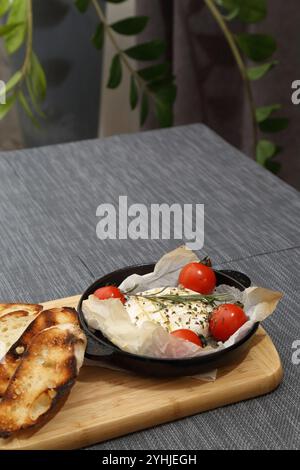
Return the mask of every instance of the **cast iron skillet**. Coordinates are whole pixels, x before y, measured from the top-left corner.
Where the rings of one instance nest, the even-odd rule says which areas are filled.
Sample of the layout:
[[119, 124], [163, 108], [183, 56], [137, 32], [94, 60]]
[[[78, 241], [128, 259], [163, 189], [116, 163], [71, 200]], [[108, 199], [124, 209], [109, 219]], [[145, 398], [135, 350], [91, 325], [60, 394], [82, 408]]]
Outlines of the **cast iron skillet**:
[[[96, 281], [85, 291], [80, 300], [78, 307], [78, 312], [81, 325], [87, 336], [88, 342], [86, 357], [96, 361], [108, 361], [117, 366], [142, 374], [157, 376], [180, 376], [197, 374], [218, 367], [224, 363], [233, 359], [242, 354], [246, 343], [253, 335], [256, 331], [258, 327], [258, 323], [254, 324], [251, 330], [240, 340], [235, 344], [225, 350], [201, 357], [178, 359], [165, 359], [153, 358], [129, 353], [122, 350], [113, 344], [98, 331], [90, 330], [84, 318], [82, 310], [82, 302], [98, 288], [109, 284], [119, 285], [126, 278], [133, 273], [143, 275], [153, 271], [155, 264], [145, 264], [122, 268], [104, 276]], [[217, 284], [225, 284], [234, 286], [242, 290], [242, 285], [245, 288], [250, 287], [251, 281], [246, 275], [236, 271], [226, 270], [216, 272], [217, 280]], [[226, 273], [231, 279], [225, 277]]]

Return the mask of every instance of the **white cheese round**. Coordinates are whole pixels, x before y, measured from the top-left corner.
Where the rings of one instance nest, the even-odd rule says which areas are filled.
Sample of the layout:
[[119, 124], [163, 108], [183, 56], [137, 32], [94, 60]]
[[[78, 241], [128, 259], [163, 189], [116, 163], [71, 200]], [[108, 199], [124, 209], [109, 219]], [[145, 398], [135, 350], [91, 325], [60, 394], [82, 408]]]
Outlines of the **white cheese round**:
[[175, 303], [165, 299], [160, 302], [156, 302], [139, 296], [140, 295], [149, 295], [154, 294], [158, 296], [169, 295], [177, 295], [199, 294], [189, 289], [174, 287], [168, 287], [166, 288], [156, 288], [142, 292], [133, 296], [128, 297], [125, 307], [133, 323], [139, 326], [146, 321], [156, 322], [170, 332], [180, 329], [189, 329], [200, 335], [207, 337], [209, 333], [209, 315], [213, 310], [212, 306], [200, 301], [196, 301], [179, 303]]

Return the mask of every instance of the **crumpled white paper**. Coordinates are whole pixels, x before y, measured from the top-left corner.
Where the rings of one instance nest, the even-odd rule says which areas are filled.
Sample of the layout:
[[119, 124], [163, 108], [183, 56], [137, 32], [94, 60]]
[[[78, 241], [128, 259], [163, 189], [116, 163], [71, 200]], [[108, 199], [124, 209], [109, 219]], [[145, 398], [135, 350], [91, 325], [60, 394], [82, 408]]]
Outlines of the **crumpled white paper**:
[[[217, 288], [217, 292], [230, 291], [234, 297], [234, 301], [241, 301], [244, 305], [244, 309], [249, 319], [241, 328], [224, 343], [218, 343], [217, 347], [211, 347], [201, 348], [190, 342], [184, 341], [170, 334], [162, 327], [151, 321], [145, 322], [139, 327], [133, 324], [125, 308], [119, 299], [98, 300], [93, 294], [83, 302], [83, 312], [87, 322], [90, 327], [100, 331], [113, 343], [123, 350], [140, 355], [162, 358], [183, 358], [207, 355], [228, 347], [236, 342], [246, 334], [255, 322], [264, 320], [273, 312], [282, 296], [280, 292], [258, 287], [251, 287], [241, 292], [237, 289], [224, 285]], [[139, 292], [157, 287], [176, 286], [181, 268], [190, 262], [199, 260], [195, 253], [185, 246], [181, 247], [163, 256], [157, 263], [153, 272], [142, 276], [134, 274], [123, 281], [119, 287], [123, 291]]]

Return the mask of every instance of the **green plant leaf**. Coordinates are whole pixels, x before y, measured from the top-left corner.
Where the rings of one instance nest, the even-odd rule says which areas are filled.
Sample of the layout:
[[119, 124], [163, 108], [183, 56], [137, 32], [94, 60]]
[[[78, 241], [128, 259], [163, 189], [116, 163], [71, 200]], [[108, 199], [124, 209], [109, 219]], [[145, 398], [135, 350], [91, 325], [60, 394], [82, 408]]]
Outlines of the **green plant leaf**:
[[247, 70], [247, 75], [249, 79], [253, 81], [261, 78], [276, 65], [279, 63], [276, 60], [271, 62], [260, 65], [261, 66], [249, 67]]
[[267, 14], [267, 7], [266, 0], [218, 0], [218, 4], [224, 7], [231, 12], [237, 11], [236, 16], [242, 21], [248, 23], [255, 23], [264, 20]]
[[26, 114], [30, 119], [34, 125], [34, 126], [39, 128], [40, 126], [32, 111], [28, 102], [23, 92], [21, 91], [19, 91], [17, 95], [18, 100]]
[[12, 108], [15, 102], [16, 98], [17, 97], [13, 96], [9, 98], [8, 98], [4, 104], [0, 103], [0, 120], [4, 119], [4, 118], [9, 112]]
[[144, 92], [142, 98], [140, 114], [140, 125], [143, 126], [148, 116], [149, 112], [149, 105], [148, 96], [146, 92]]
[[40, 104], [34, 94], [32, 89], [32, 85], [30, 80], [28, 76], [26, 78], [26, 84], [29, 96], [33, 107], [35, 111], [40, 117], [45, 118], [46, 118], [46, 116], [44, 112], [42, 110]]
[[167, 63], [161, 63], [163, 64], [154, 65], [142, 69], [138, 71], [138, 73], [143, 80], [148, 81], [149, 81], [170, 75], [170, 65]]
[[278, 162], [270, 159], [266, 161], [265, 166], [268, 170], [275, 174], [278, 174], [281, 168], [281, 164]]
[[18, 70], [8, 81], [6, 84], [5, 91], [4, 89], [1, 93], [1, 97], [3, 94], [3, 92], [8, 93], [19, 83], [22, 77], [22, 74], [20, 70]]
[[172, 105], [176, 99], [177, 89], [176, 85], [172, 82], [164, 81], [157, 81], [150, 84], [149, 85], [149, 89], [155, 93], [157, 98], [164, 103]]
[[159, 123], [161, 127], [170, 127], [173, 122], [173, 104], [176, 98], [177, 89], [175, 84], [173, 82], [173, 77], [170, 78], [157, 80], [150, 82], [148, 86], [151, 91], [155, 93], [155, 110]]
[[6, 103], [0, 104], [0, 120], [3, 119], [12, 108], [16, 100], [16, 95], [14, 94], [10, 95], [12, 96], [7, 97], [6, 102]]
[[113, 30], [118, 33], [124, 35], [135, 35], [141, 33], [145, 28], [149, 20], [149, 17], [145, 16], [138, 16], [136, 17], [130, 17], [119, 21], [110, 25]]
[[8, 10], [10, 6], [10, 0], [1, 0], [0, 5], [0, 17], [2, 17]]
[[5, 34], [4, 39], [5, 46], [8, 53], [12, 54], [18, 50], [24, 42], [27, 26], [26, 22], [27, 4], [24, 0], [14, 0], [11, 6], [7, 20], [6, 25], [8, 27], [11, 25], [18, 25], [17, 27], [13, 27], [10, 31]]
[[235, 8], [235, 9], [230, 10], [227, 15], [223, 15], [223, 18], [227, 21], [231, 21], [236, 18], [237, 18], [239, 12], [239, 8]]
[[276, 154], [276, 145], [272, 142], [268, 140], [260, 140], [257, 145], [256, 152], [256, 161], [263, 166], [267, 165], [266, 164], [266, 161], [272, 157]]
[[20, 23], [5, 24], [7, 25], [0, 26], [0, 37], [4, 37], [15, 30], [16, 29], [22, 26], [23, 28], [24, 26], [24, 22], [18, 22]]
[[104, 28], [103, 23], [100, 23], [97, 27], [95, 32], [92, 38], [92, 42], [94, 45], [98, 50], [102, 49], [104, 42]]
[[272, 56], [276, 49], [276, 42], [273, 37], [268, 35], [258, 34], [250, 34], [244, 33], [242, 34], [236, 35], [236, 40], [240, 48], [245, 55], [252, 60], [257, 62], [265, 60]]
[[109, 79], [107, 85], [108, 88], [113, 89], [117, 88], [121, 82], [122, 78], [122, 66], [119, 54], [116, 54], [113, 59], [111, 65], [110, 70], [110, 74]]
[[14, 28], [8, 33], [5, 36], [5, 45], [7, 50], [9, 54], [13, 54], [15, 52], [20, 48], [24, 41], [27, 26], [26, 21], [27, 7], [27, 3], [23, 0], [14, 0], [11, 6], [6, 24], [7, 26], [19, 24], [19, 26]]
[[138, 103], [138, 91], [135, 80], [133, 76], [131, 76], [130, 87], [130, 105], [132, 110], [134, 110], [136, 107]]
[[270, 115], [275, 111], [280, 109], [282, 105], [278, 104], [274, 104], [272, 105], [260, 107], [256, 109], [256, 120], [259, 124], [269, 118]]
[[38, 101], [44, 101], [46, 95], [47, 85], [46, 76], [44, 70], [39, 61], [38, 57], [33, 53], [31, 59], [31, 65], [29, 77], [33, 94]]
[[129, 48], [124, 51], [130, 58], [137, 60], [145, 61], [150, 60], [156, 60], [162, 55], [165, 50], [165, 45], [163, 41], [159, 40], [154, 40], [152, 41]]
[[262, 132], [271, 133], [273, 133], [285, 130], [288, 127], [289, 121], [287, 118], [283, 118], [277, 117], [275, 118], [269, 118], [260, 123], [259, 122], [259, 127]]
[[161, 128], [171, 127], [173, 123], [173, 108], [172, 104], [160, 100], [156, 100], [155, 105], [156, 116], [157, 116]]
[[89, 6], [90, 2], [90, 0], [74, 0], [75, 4], [75, 5], [77, 8], [81, 13], [85, 13], [87, 10]]

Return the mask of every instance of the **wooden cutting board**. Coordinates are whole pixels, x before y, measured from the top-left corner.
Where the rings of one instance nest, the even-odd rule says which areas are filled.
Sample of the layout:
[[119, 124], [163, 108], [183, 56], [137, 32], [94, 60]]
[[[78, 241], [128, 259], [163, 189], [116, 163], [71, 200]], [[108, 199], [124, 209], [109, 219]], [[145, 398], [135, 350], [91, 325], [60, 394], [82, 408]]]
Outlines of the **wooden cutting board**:
[[[248, 343], [248, 348], [238, 362], [232, 363], [220, 368], [215, 382], [205, 382], [192, 377], [169, 379], [146, 378], [124, 372], [93, 366], [83, 366], [77, 381], [68, 398], [56, 415], [39, 429], [23, 431], [16, 437], [4, 440], [0, 438], [0, 450], [9, 449], [75, 449], [113, 438], [201, 412], [262, 395], [271, 392], [280, 384], [283, 374], [279, 356], [270, 338], [261, 327]], [[48, 308], [63, 306], [76, 307], [80, 296], [43, 303]]]

